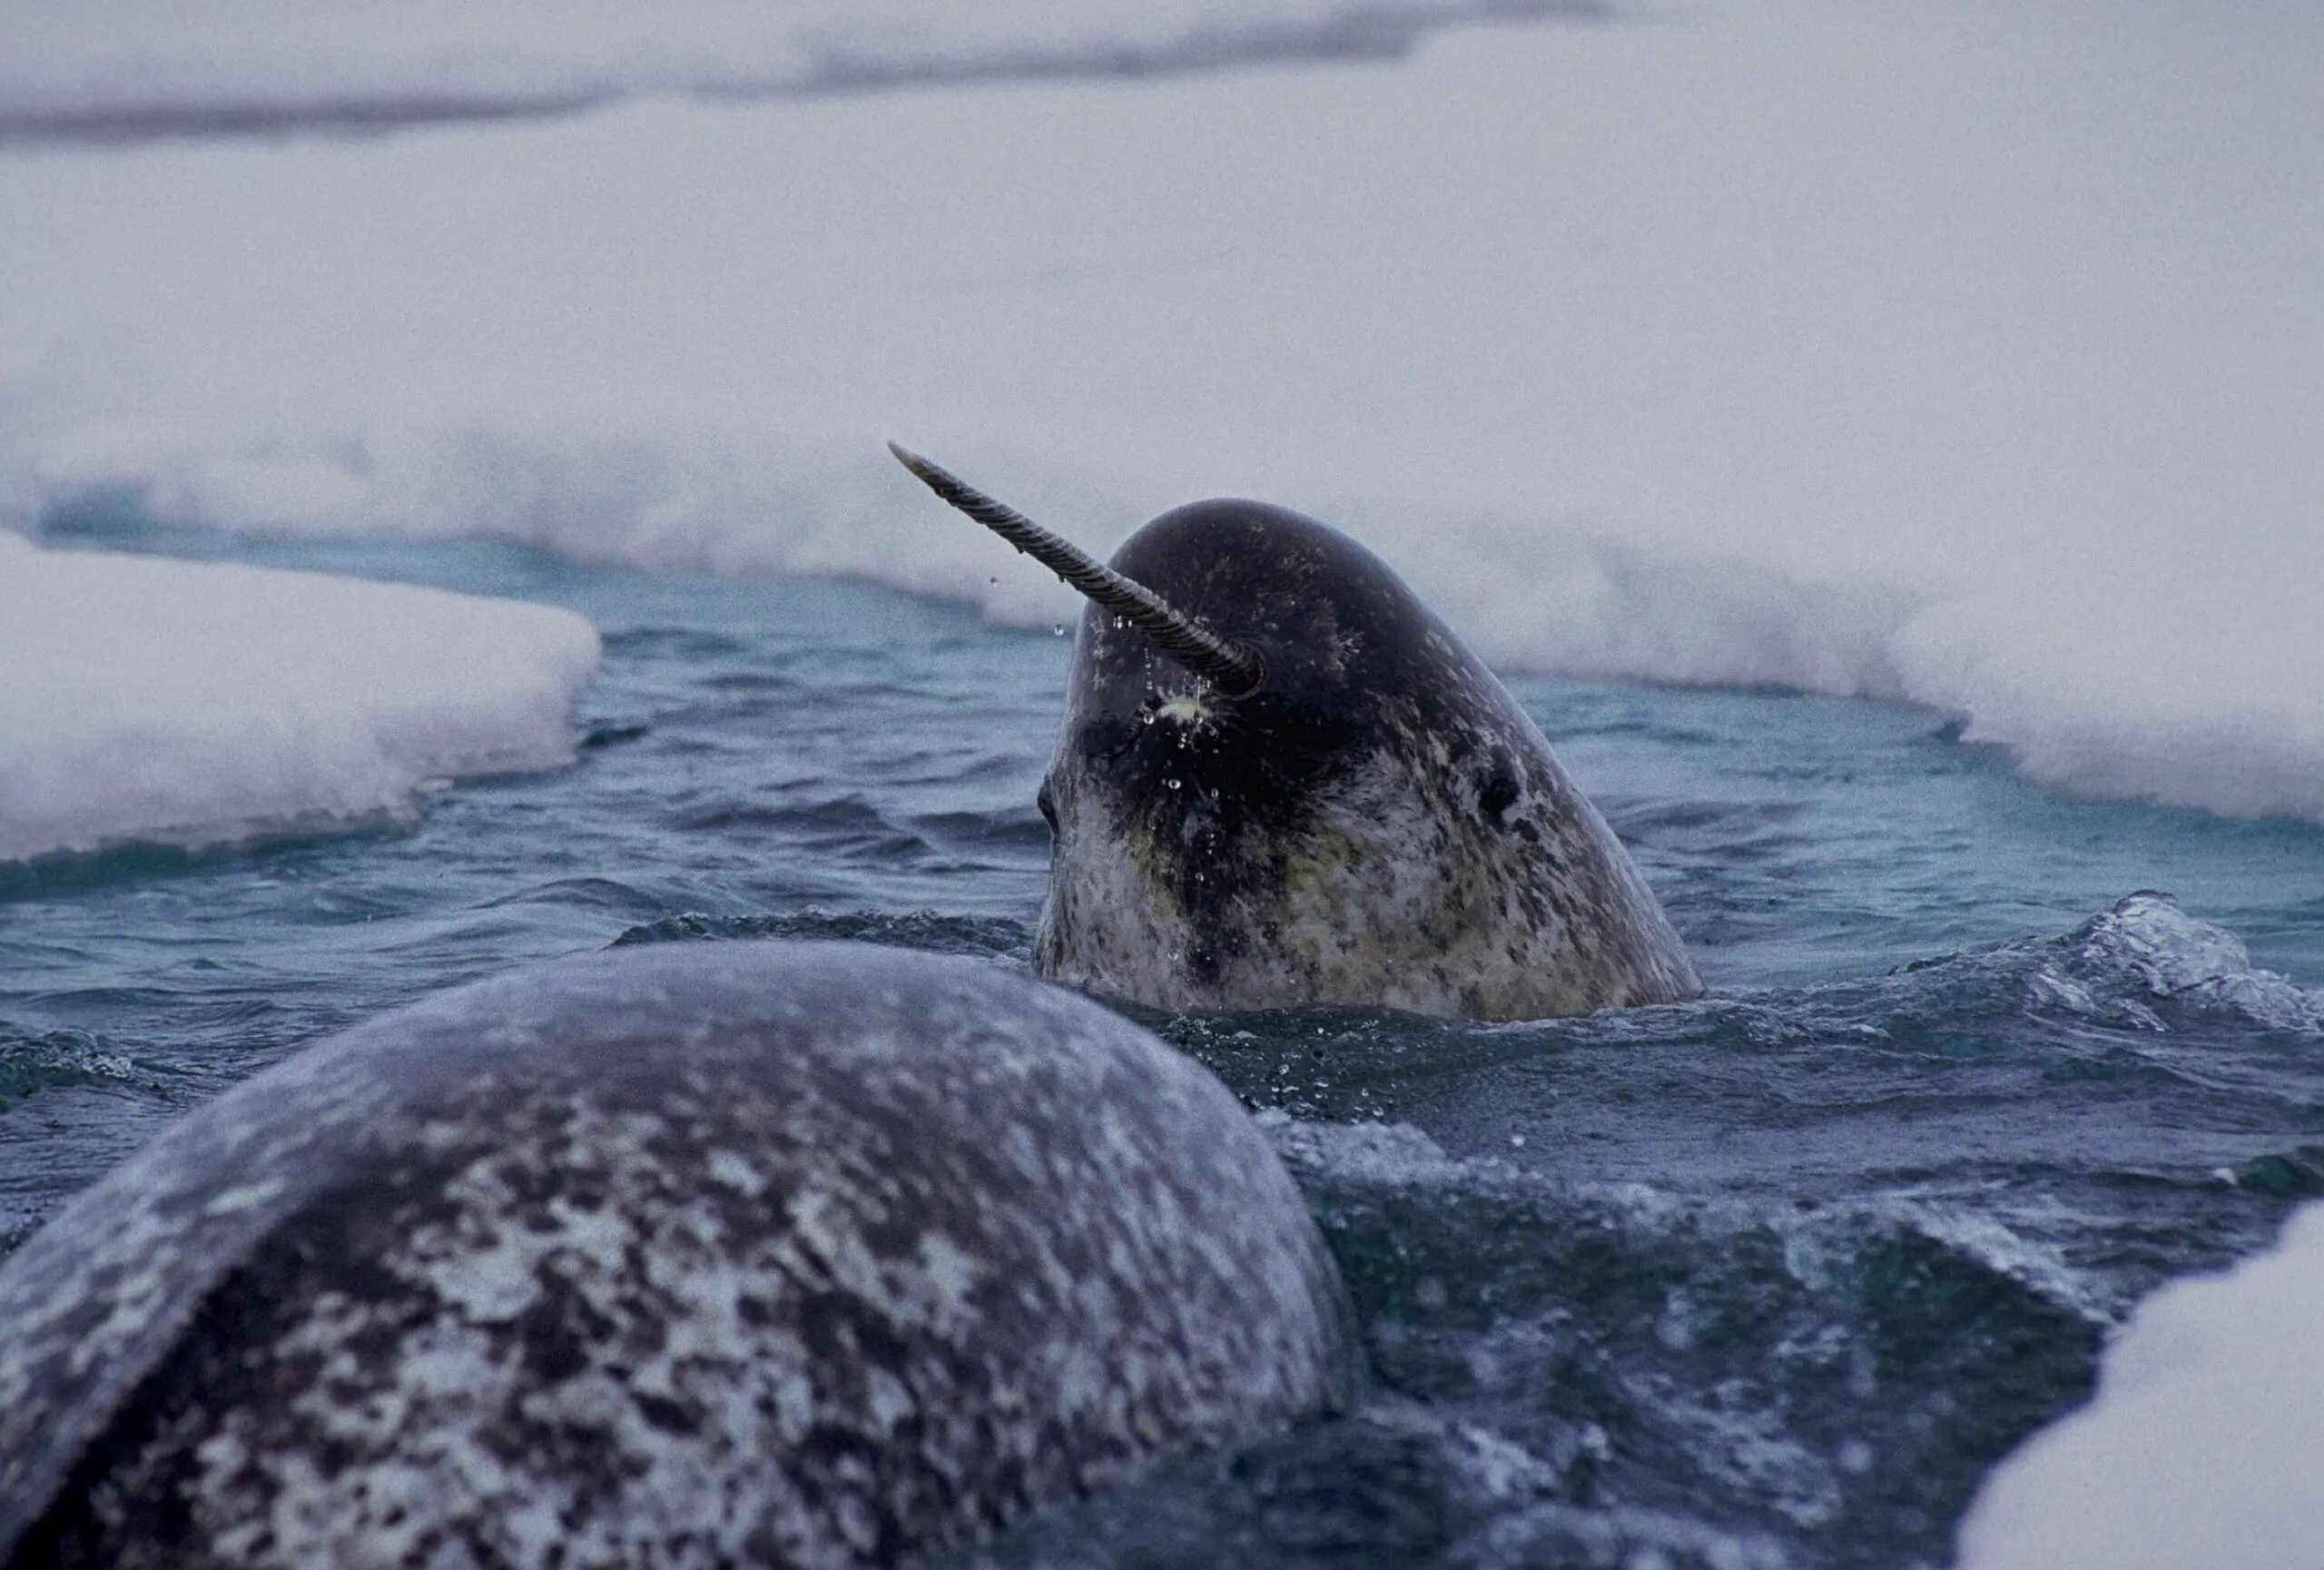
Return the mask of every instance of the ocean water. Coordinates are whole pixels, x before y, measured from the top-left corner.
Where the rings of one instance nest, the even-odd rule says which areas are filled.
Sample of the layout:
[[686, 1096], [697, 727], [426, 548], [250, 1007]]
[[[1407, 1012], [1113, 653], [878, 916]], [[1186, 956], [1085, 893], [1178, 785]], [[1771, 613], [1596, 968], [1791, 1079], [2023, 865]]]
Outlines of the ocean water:
[[[2020, 1438], [2088, 1395], [2105, 1332], [2157, 1284], [2260, 1249], [2324, 1168], [2324, 827], [2049, 794], [1929, 708], [1791, 693], [1515, 678], [1511, 683], [1641, 862], [1713, 986], [1702, 1002], [1534, 1024], [1472, 1026], [1348, 1009], [1142, 1018], [1217, 1071], [1264, 1119], [1324, 1225], [1364, 1320], [1372, 1390], [1353, 1416], [1183, 1465], [1024, 1528], [973, 1556], [999, 1565], [1824, 1566], [1941, 1565], [1976, 1483]], [[458, 785], [429, 800], [418, 824], [199, 852], [136, 846], [0, 867], [0, 1226], [11, 1244], [169, 1118], [336, 1027], [522, 961], [624, 943], [842, 936], [1023, 963], [1048, 851], [1032, 795], [1051, 740], [1068, 644], [1049, 630], [993, 627], [970, 608], [862, 583], [750, 581], [582, 565], [502, 541], [327, 540], [165, 526], [117, 497], [50, 509], [50, 543], [322, 569], [524, 597], [581, 610], [603, 631], [605, 663], [579, 703], [580, 760], [558, 773]]]

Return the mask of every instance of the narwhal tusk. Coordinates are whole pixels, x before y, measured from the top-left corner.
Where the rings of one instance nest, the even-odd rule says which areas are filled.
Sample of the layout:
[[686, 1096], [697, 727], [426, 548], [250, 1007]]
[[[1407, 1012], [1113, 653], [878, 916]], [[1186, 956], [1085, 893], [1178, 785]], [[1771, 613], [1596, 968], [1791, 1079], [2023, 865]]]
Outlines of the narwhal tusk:
[[1029, 555], [1101, 607], [1112, 611], [1151, 639], [1166, 654], [1230, 696], [1246, 695], [1259, 685], [1265, 668], [1256, 653], [1218, 637], [1139, 584], [1103, 565], [1087, 553], [938, 466], [891, 440], [888, 445], [896, 458], [943, 500], [994, 531], [1021, 553]]

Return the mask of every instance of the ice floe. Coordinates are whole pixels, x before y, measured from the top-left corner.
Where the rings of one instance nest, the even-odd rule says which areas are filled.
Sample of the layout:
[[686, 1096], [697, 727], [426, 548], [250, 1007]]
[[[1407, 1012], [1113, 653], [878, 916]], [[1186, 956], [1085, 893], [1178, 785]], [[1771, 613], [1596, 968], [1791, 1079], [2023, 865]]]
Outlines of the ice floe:
[[0, 531], [0, 861], [139, 840], [197, 846], [270, 831], [334, 827], [411, 815], [422, 793], [458, 776], [551, 767], [573, 756], [572, 700], [596, 664], [599, 638], [586, 619], [566, 610], [400, 586], [245, 567], [44, 549]]

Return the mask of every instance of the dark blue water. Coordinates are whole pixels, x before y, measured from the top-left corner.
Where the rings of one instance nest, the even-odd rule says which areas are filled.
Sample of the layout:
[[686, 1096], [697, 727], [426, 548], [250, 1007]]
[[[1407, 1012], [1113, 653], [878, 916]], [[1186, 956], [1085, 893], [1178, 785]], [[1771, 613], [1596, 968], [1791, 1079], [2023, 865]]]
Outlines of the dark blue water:
[[[1457, 1026], [1360, 1010], [1146, 1018], [1260, 1109], [1332, 1239], [1366, 1326], [1374, 1393], [1356, 1416], [1177, 1467], [1024, 1529], [981, 1556], [1007, 1565], [1804, 1566], [1940, 1565], [1977, 1478], [2022, 1436], [2086, 1394], [2105, 1329], [2153, 1285], [2260, 1248], [2295, 1200], [2324, 1190], [2324, 829], [2045, 795], [1925, 709], [1782, 693], [1607, 686], [1521, 677], [1513, 686], [1644, 864], [1715, 989], [1705, 1002], [1535, 1025]], [[861, 585], [740, 583], [580, 567], [496, 543], [300, 542], [163, 528], [95, 501], [51, 516], [53, 539], [399, 578], [572, 606], [604, 629], [607, 654], [577, 717], [591, 740], [566, 771], [460, 785], [431, 800], [419, 826], [200, 854], [142, 848], [0, 868], [0, 1239], [7, 1246], [182, 1109], [350, 1021], [527, 960], [603, 945], [778, 933], [845, 935], [1019, 962], [1041, 889], [1047, 835], [1031, 804], [1061, 693], [1063, 640], [983, 627], [970, 612]]]

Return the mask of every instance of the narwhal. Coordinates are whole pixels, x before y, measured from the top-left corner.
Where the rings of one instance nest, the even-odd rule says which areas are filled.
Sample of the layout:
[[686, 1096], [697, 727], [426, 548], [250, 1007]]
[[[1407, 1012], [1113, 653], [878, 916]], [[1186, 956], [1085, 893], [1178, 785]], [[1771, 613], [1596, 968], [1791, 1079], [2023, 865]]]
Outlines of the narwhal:
[[1199, 501], [1153, 518], [1104, 564], [925, 459], [891, 443], [898, 459], [938, 495], [1053, 571], [1089, 599], [1078, 627], [1062, 725], [1038, 803], [1054, 835], [1049, 883], [1034, 939], [1033, 969], [1058, 981], [1161, 1009], [1240, 1009], [1308, 1004], [1379, 1005], [1441, 1017], [1519, 1020], [1688, 999], [1703, 991], [1697, 970], [1647, 883], [1603, 818], [1562, 769], [1539, 728], [1491, 672], [1384, 562], [1336, 528], [1279, 507], [1235, 499]]
[[1236, 1097], [1200, 1066], [1099, 1003], [979, 962], [836, 943], [692, 943], [591, 953], [446, 993], [313, 1047], [192, 1112], [54, 1217], [0, 1269], [0, 1565], [586, 1570], [878, 1565], [969, 1543], [1034, 1509], [1090, 1491], [1157, 1459], [1251, 1437], [1346, 1402], [1362, 1360], [1335, 1267], [1295, 1187]]

